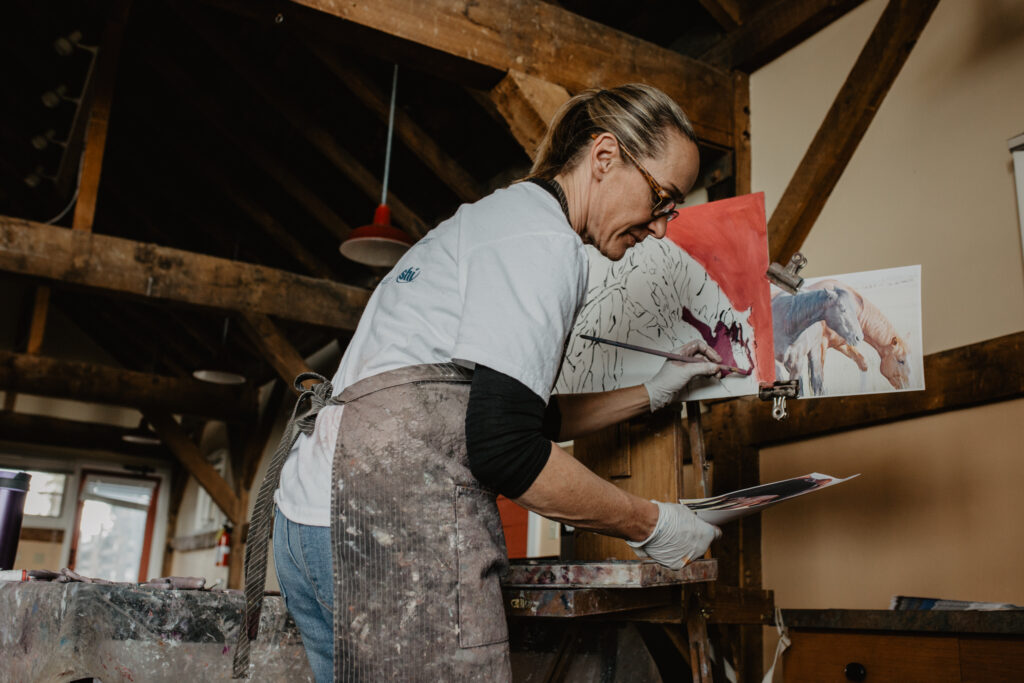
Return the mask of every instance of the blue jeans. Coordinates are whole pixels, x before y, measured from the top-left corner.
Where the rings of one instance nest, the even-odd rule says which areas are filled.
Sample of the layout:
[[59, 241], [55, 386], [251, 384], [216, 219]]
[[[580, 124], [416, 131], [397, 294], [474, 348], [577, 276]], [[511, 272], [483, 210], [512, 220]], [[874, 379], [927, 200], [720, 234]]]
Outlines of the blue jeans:
[[333, 679], [334, 668], [333, 659], [333, 570], [330, 528], [304, 525], [290, 521], [278, 510], [275, 517], [273, 538], [274, 544], [274, 560], [280, 588], [288, 610], [299, 629], [309, 661], [317, 683], [330, 683]]

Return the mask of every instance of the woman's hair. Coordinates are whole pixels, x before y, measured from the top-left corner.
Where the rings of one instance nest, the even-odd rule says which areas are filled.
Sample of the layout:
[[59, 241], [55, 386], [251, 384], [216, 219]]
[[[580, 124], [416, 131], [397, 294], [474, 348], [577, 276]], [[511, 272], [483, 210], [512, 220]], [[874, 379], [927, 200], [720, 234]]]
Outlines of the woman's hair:
[[696, 137], [692, 125], [684, 112], [670, 97], [655, 87], [633, 83], [609, 89], [591, 89], [580, 93], [568, 100], [555, 115], [539, 147], [530, 173], [531, 177], [552, 179], [561, 172], [573, 168], [589, 145], [593, 133], [610, 132], [638, 158], [655, 158], [667, 141], [667, 132], [671, 127], [696, 143]]

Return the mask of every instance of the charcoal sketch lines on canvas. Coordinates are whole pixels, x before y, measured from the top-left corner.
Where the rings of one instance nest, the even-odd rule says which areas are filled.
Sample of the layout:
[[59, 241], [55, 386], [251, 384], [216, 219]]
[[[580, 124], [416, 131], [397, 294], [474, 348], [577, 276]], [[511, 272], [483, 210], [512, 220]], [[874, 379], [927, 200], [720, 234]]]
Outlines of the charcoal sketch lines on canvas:
[[[607, 390], [642, 383], [655, 374], [662, 363], [660, 358], [580, 339], [579, 334], [589, 334], [669, 351], [693, 340], [703, 339], [719, 351], [724, 363], [747, 369], [753, 365], [753, 333], [746, 315], [735, 311], [720, 287], [697, 261], [669, 240], [647, 240], [631, 250], [621, 261], [611, 263], [596, 254], [591, 259], [591, 281], [586, 303], [577, 319], [556, 389], [560, 393], [581, 393]], [[703, 389], [724, 396], [752, 393], [745, 389], [732, 389], [719, 379], [702, 382]], [[750, 379], [734, 377], [738, 384], [747, 385]]]
[[769, 284], [764, 274], [768, 267], [767, 240], [763, 194], [757, 193], [690, 207], [669, 223], [663, 240], [648, 239], [630, 250], [620, 262], [610, 262], [588, 246], [591, 270], [586, 304], [578, 316], [555, 390], [562, 393], [595, 392], [644, 383], [659, 370], [662, 358], [580, 339], [585, 334], [672, 352], [690, 341], [703, 340], [721, 354], [723, 364], [753, 371], [747, 376], [729, 372], [722, 378], [696, 379], [688, 385], [684, 401], [756, 394], [759, 384], [775, 381]]

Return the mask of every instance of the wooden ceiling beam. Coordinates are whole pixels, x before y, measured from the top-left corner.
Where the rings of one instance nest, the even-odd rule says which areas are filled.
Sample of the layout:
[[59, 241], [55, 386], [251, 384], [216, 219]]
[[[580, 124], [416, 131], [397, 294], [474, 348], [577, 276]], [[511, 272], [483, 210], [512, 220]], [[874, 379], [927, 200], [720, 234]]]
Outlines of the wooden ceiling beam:
[[113, 425], [76, 421], [0, 410], [0, 439], [11, 442], [90, 450], [101, 450], [126, 455], [167, 459], [169, 452], [161, 445], [134, 444], [123, 440], [125, 436], [134, 434], [137, 430]]
[[[1024, 331], [928, 355], [924, 359], [925, 390], [789, 401], [786, 406], [790, 416], [780, 422], [770, 417], [771, 405], [753, 398], [742, 398], [713, 405], [704, 423], [709, 433], [709, 443], [732, 442], [736, 425], [744, 425], [748, 443], [760, 447], [825, 436], [834, 433], [1024, 397], [1024, 374], [1007, 370], [1019, 367], [1024, 353]], [[727, 452], [709, 445], [710, 454]]]
[[[484, 190], [477, 180], [454, 159], [444, 151], [442, 147], [407, 114], [400, 108], [396, 106], [394, 123], [397, 136], [407, 148], [415, 154], [430, 170], [464, 202], [473, 202], [484, 195]], [[364, 72], [345, 62], [328, 45], [310, 41], [307, 46], [316, 56], [345, 86], [355, 96], [380, 119], [386, 124], [389, 118], [390, 106], [388, 96], [377, 88]]]
[[263, 357], [274, 369], [290, 390], [294, 390], [294, 381], [297, 376], [310, 370], [304, 359], [268, 316], [250, 313], [238, 316], [240, 328], [253, 345], [258, 349]]
[[[259, 70], [244, 58], [241, 52], [231, 48], [223, 35], [204, 28], [205, 22], [195, 11], [188, 12], [181, 2], [171, 2], [172, 6], [182, 14], [208, 46], [272, 107], [277, 111], [316, 149], [324, 156], [356, 186], [375, 203], [380, 201], [382, 190], [382, 182], [338, 142], [335, 136], [318, 123], [310, 113], [307, 106], [296, 101], [291, 92], [273, 79], [267, 72]], [[416, 237], [422, 237], [429, 229], [425, 222], [399, 197], [389, 189], [387, 201], [395, 221]]]
[[248, 513], [239, 497], [215, 468], [206, 461], [198, 447], [170, 413], [158, 410], [146, 410], [144, 415], [170, 450], [172, 454], [198, 482], [229, 519], [235, 528], [240, 530], [247, 518]]
[[890, 0], [877, 23], [771, 216], [768, 224], [769, 252], [772, 260], [785, 263], [802, 245], [906, 60], [939, 0]]
[[[736, 69], [750, 73], [763, 66], [861, 4], [865, 0], [774, 0], [744, 19], [736, 29], [726, 29], [729, 33], [700, 57], [701, 61], [726, 69]], [[700, 0], [704, 6], [722, 4], [722, 0]]]
[[354, 330], [370, 294], [368, 290], [261, 266], [113, 237], [75, 231], [0, 215], [0, 271], [140, 298], [146, 301], [176, 303], [223, 311], [260, 313], [319, 326], [345, 330]]
[[535, 156], [536, 151], [547, 130], [549, 124], [557, 111], [570, 97], [569, 92], [559, 85], [516, 70], [510, 70], [502, 80], [485, 95], [486, 101], [480, 103], [489, 109], [493, 109], [508, 126], [511, 133], [532, 160]]
[[256, 409], [254, 392], [251, 387], [234, 387], [215, 385], [188, 378], [176, 378], [74, 361], [0, 351], [0, 388], [7, 391], [128, 407], [163, 410], [179, 413], [231, 420], [251, 418]]
[[743, 24], [743, 13], [742, 8], [736, 0], [699, 0], [700, 4], [725, 31], [732, 31]]
[[342, 3], [331, 0], [297, 0], [298, 3], [337, 17], [415, 43], [505, 72], [513, 69], [559, 84], [572, 93], [591, 87], [608, 87], [640, 80], [660, 88], [682, 105], [692, 120], [699, 137], [724, 146], [732, 145], [732, 83], [728, 72], [618, 31], [541, 0], [380, 0], [370, 3]]

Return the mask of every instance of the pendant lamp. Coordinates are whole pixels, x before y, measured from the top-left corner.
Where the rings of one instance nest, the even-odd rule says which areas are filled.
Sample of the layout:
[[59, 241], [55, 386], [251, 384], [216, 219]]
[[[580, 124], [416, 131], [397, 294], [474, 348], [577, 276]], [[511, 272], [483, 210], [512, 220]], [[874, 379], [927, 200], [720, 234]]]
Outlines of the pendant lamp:
[[124, 442], [142, 445], [158, 445], [163, 442], [145, 419], [141, 418], [138, 426], [134, 429], [123, 434], [121, 438]]
[[228, 357], [226, 343], [229, 327], [230, 318], [226, 316], [223, 323], [221, 347], [211, 365], [207, 367], [195, 370], [192, 374], [195, 379], [213, 384], [226, 385], [238, 385], [245, 384], [247, 380], [245, 376], [230, 369], [231, 364]]
[[341, 244], [339, 248], [342, 255], [351, 260], [369, 266], [393, 266], [413, 243], [412, 239], [403, 231], [391, 225], [389, 208], [386, 204], [390, 161], [393, 134], [398, 68], [397, 63], [394, 68], [387, 137], [384, 174], [383, 178], [381, 204], [375, 209], [373, 223], [354, 229], [351, 233]]

